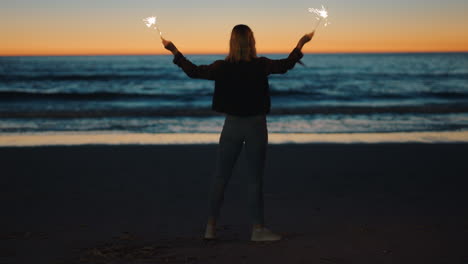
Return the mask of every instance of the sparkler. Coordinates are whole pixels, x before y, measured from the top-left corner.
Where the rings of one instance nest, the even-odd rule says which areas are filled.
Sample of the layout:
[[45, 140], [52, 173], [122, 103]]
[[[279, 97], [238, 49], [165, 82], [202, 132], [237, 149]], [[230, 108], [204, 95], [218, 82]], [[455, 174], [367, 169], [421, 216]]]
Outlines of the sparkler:
[[154, 24], [154, 29], [156, 29], [159, 33], [159, 34], [162, 39], [162, 33], [159, 29], [158, 25], [156, 24], [156, 20], [157, 21], [155, 16], [150, 16], [152, 17], [148, 17], [144, 19], [143, 20], [148, 28], [151, 28]]
[[331, 23], [328, 20], [328, 11], [322, 4], [322, 8], [321, 9], [309, 8], [308, 10], [309, 12], [314, 14], [318, 17], [315, 18], [319, 21], [315, 27], [314, 32], [320, 24], [323, 18], [324, 21], [325, 19], [325, 23], [324, 25], [325, 27]]

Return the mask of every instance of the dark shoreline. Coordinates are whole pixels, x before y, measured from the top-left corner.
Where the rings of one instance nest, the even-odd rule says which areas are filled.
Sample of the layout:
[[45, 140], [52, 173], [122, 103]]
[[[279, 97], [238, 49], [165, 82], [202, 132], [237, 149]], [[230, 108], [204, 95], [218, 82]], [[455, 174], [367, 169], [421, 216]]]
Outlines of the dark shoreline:
[[267, 225], [273, 230], [283, 234], [286, 239], [277, 243], [253, 243], [248, 241], [250, 232], [244, 176], [245, 160], [241, 158], [229, 185], [220, 221], [219, 241], [207, 243], [200, 239], [203, 232], [209, 185], [216, 155], [216, 145], [114, 145], [55, 146], [35, 147], [0, 147], [1, 172], [0, 203], [2, 213], [0, 229], [0, 263], [81, 263], [121, 263], [140, 263], [139, 258], [148, 257], [156, 263], [444, 263], [468, 263], [468, 162], [468, 144], [428, 144], [406, 143], [380, 144], [323, 144], [289, 144], [269, 146], [265, 179], [265, 210]]

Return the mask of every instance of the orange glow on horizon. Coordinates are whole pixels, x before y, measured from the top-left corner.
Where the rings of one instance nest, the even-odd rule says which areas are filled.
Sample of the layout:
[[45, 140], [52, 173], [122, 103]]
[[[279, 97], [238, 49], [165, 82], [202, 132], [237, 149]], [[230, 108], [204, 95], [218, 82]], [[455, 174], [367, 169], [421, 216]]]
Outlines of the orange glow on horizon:
[[[30, 11], [23, 14], [36, 22], [33, 28], [20, 16], [6, 12], [2, 14], [0, 26], [0, 56], [95, 55], [171, 55], [163, 48], [157, 31], [148, 29], [142, 21], [145, 15], [151, 15], [139, 10], [105, 10], [112, 16], [120, 19], [108, 21], [102, 19], [102, 10], [86, 10], [86, 17], [81, 13], [49, 11], [36, 12]], [[334, 8], [331, 14], [332, 25], [325, 27], [319, 27], [314, 39], [304, 47], [303, 53], [361, 53], [444, 52], [468, 52], [468, 31], [464, 28], [468, 23], [468, 18], [462, 10], [450, 10], [451, 18], [433, 22], [430, 15], [422, 9], [419, 13], [401, 14], [396, 18], [388, 11], [363, 15], [353, 14], [345, 9]], [[203, 14], [204, 10], [174, 9], [158, 9], [158, 23], [164, 37], [173, 42], [183, 54], [227, 54], [230, 32], [233, 26], [240, 23], [248, 24], [253, 30], [257, 44], [257, 53], [262, 54], [280, 53], [287, 54], [294, 48], [300, 37], [312, 29], [314, 21], [305, 8], [274, 9], [259, 14], [257, 9], [209, 9], [210, 17]], [[285, 18], [278, 22], [279, 15]]]
[[[81, 37], [75, 35], [74, 39], [66, 37], [52, 36], [37, 41], [35, 45], [29, 45], [30, 39], [17, 38], [21, 41], [13, 42], [9, 46], [0, 45], [0, 56], [25, 56], [100, 55], [170, 55], [170, 52], [164, 49], [159, 39], [149, 34], [139, 40], [126, 39], [123, 35], [108, 35], [108, 39], [99, 39], [97, 34], [83, 32]], [[396, 39], [380, 35], [371, 35], [365, 39], [357, 39], [349, 38], [344, 34], [330, 35], [323, 31], [317, 34], [312, 41], [303, 48], [303, 53], [394, 53], [417, 52], [468, 52], [468, 39], [460, 39], [456, 41], [447, 41], [433, 40], [429, 37], [419, 36]], [[186, 38], [178, 36], [171, 39], [178, 48], [184, 54], [228, 54], [228, 38], [215, 38], [187, 36]], [[282, 38], [266, 34], [262, 35], [258, 34], [256, 38], [257, 44], [257, 53], [262, 54], [287, 54], [294, 48], [300, 36], [286, 36]], [[208, 47], [207, 43], [212, 43]]]
[[[20, 53], [0, 54], [0, 57], [30, 57], [53, 56], [148, 56], [173, 55], [168, 52], [157, 53], [155, 52], [118, 52], [113, 53], [111, 52], [101, 52], [97, 51], [95, 52], [82, 52], [84, 53], [77, 52], [49, 53], [45, 52], [29, 53]], [[419, 53], [467, 53], [468, 49], [452, 50], [453, 49], [441, 50], [422, 50], [419, 49], [415, 50], [337, 50], [317, 51], [307, 52], [303, 51], [303, 54], [378, 54]], [[222, 56], [227, 55], [227, 52], [184, 52], [183, 55], [220, 55]], [[280, 54], [287, 55], [290, 51], [267, 51], [259, 53], [259, 56], [274, 54]]]
[[[171, 54], [163, 48], [159, 38], [150, 32], [141, 32], [139, 36], [131, 32], [112, 32], [106, 31], [105, 38], [99, 31], [81, 32], [76, 31], [72, 34], [66, 33], [51, 34], [53, 33], [26, 36], [16, 32], [11, 32], [9, 40], [0, 45], [0, 56], [25, 56], [70, 55], [144, 55], [148, 54], [169, 55]], [[420, 34], [399, 35], [397, 39], [393, 34], [386, 35], [373, 32], [356, 32], [362, 37], [358, 38], [351, 35], [346, 29], [325, 31], [325, 30], [318, 31], [313, 40], [304, 47], [303, 53], [371, 53], [400, 52], [468, 52], [468, 37], [455, 39], [450, 36], [436, 39], [430, 35]], [[184, 36], [174, 35], [165, 37], [172, 41], [183, 54], [228, 54], [228, 35], [212, 37], [207, 33], [198, 35], [190, 34]], [[294, 48], [301, 35], [298, 31], [289, 33], [282, 36], [256, 30], [257, 52], [263, 54], [280, 53], [287, 54]], [[456, 36], [456, 32], [446, 32], [445, 35]]]

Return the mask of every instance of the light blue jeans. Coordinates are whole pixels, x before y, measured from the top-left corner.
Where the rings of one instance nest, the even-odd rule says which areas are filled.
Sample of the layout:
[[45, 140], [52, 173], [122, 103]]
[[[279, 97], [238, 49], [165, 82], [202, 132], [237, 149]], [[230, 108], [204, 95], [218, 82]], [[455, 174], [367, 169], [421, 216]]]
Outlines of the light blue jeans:
[[225, 189], [232, 174], [232, 170], [241, 151], [244, 145], [247, 163], [249, 206], [253, 224], [264, 225], [263, 200], [263, 178], [268, 138], [267, 124], [265, 115], [260, 115], [243, 117], [227, 115], [225, 121], [220, 138], [219, 143], [216, 168], [211, 189], [210, 210], [210, 217], [215, 220], [219, 219], [220, 210], [223, 203]]

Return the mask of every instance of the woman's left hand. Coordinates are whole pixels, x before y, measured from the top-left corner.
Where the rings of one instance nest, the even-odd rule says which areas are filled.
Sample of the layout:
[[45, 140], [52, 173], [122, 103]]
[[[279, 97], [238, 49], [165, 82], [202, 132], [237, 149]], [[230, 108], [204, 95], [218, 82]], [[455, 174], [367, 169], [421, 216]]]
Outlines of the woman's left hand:
[[164, 45], [165, 49], [166, 49], [170, 51], [175, 55], [178, 51], [176, 47], [172, 42], [167, 40], [163, 38], [161, 38], [162, 40], [162, 44]]

